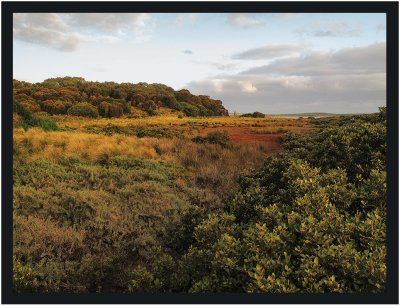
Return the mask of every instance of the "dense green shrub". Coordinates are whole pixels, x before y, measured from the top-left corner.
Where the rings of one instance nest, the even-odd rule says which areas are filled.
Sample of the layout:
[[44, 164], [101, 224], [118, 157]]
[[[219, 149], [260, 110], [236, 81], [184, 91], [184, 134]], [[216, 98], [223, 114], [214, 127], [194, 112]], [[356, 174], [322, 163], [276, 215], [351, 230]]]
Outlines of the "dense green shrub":
[[245, 117], [260, 118], [265, 118], [265, 114], [255, 111], [257, 112], [242, 114], [241, 117]]
[[152, 100], [148, 100], [143, 102], [139, 104], [138, 103], [138, 107], [145, 111], [151, 116], [156, 115], [156, 107], [157, 107], [156, 103]]
[[221, 100], [215, 100], [205, 95], [197, 96], [193, 95], [187, 90], [176, 91], [172, 88], [165, 85], [156, 83], [155, 84], [141, 83], [135, 84], [129, 83], [101, 82], [91, 82], [78, 77], [64, 77], [60, 78], [51, 78], [39, 83], [34, 84], [17, 80], [13, 80], [13, 96], [16, 101], [22, 103], [28, 108], [33, 111], [38, 111], [40, 106], [45, 111], [51, 114], [65, 114], [72, 104], [80, 103], [85, 101], [98, 109], [99, 113], [102, 117], [119, 117], [123, 115], [128, 115], [131, 111], [131, 106], [138, 107], [142, 109], [152, 116], [157, 114], [157, 108], [164, 107], [174, 110], [184, 111], [189, 116], [227, 116], [228, 112], [223, 106]]
[[193, 138], [192, 139], [193, 142], [200, 143], [208, 143], [221, 145], [223, 147], [227, 147], [231, 145], [231, 141], [230, 137], [226, 131], [217, 131], [215, 132], [211, 132], [209, 133], [205, 136], [197, 136]]
[[37, 291], [38, 284], [37, 280], [32, 271], [31, 267], [25, 265], [14, 256], [13, 257], [13, 279], [14, 289], [18, 292], [33, 292]]
[[108, 124], [103, 126], [91, 125], [85, 127], [85, 131], [89, 133], [102, 134], [108, 135], [110, 136], [116, 134], [128, 135], [132, 135], [136, 136], [140, 138], [146, 137], [165, 138], [181, 137], [176, 128], [166, 126], [164, 127], [156, 127], [134, 126], [121, 126], [110, 124]]
[[182, 110], [185, 115], [191, 117], [195, 117], [200, 116], [200, 111], [198, 107], [194, 105], [190, 104], [186, 102], [179, 102], [180, 109]]
[[68, 109], [68, 114], [71, 115], [84, 117], [88, 117], [95, 118], [99, 116], [99, 114], [96, 108], [90, 104], [86, 102], [82, 102], [74, 105]]
[[54, 121], [51, 120], [46, 118], [42, 118], [37, 115], [33, 115], [29, 110], [19, 103], [15, 101], [13, 101], [13, 111], [17, 114], [22, 117], [22, 122], [16, 127], [20, 126], [26, 130], [30, 128], [31, 127], [39, 127], [43, 129], [43, 130], [50, 131], [58, 130], [59, 129], [57, 125]]
[[[19, 260], [16, 265], [14, 278], [16, 290], [26, 292], [30, 291], [47, 292], [108, 292], [128, 290], [128, 286], [134, 266], [147, 261], [153, 263], [154, 253], [152, 248], [164, 244], [170, 229], [179, 227], [182, 218], [192, 206], [190, 200], [198, 191], [192, 188], [179, 188], [175, 180], [182, 174], [182, 168], [158, 161], [129, 158], [125, 156], [114, 156], [104, 161], [93, 164], [71, 157], [56, 162], [42, 160], [28, 161], [24, 147], [16, 146], [15, 150], [20, 152], [14, 159], [14, 197], [13, 201], [14, 229], [13, 250]], [[165, 284], [163, 290], [171, 285]]]
[[24, 101], [19, 103], [28, 110], [33, 113], [34, 112], [39, 112], [41, 109], [40, 105], [33, 101]]
[[[178, 162], [134, 158], [115, 154], [88, 159], [83, 156], [69, 156], [46, 160], [30, 156], [35, 147], [40, 151], [41, 141], [34, 143], [28, 140], [13, 143], [13, 212], [14, 288], [20, 292], [319, 292], [383, 292], [386, 287], [386, 108], [377, 114], [329, 119], [315, 119], [320, 129], [306, 134], [285, 134], [283, 142], [284, 151], [278, 155], [268, 157], [260, 169], [240, 176], [238, 190], [222, 202], [222, 183], [226, 177], [223, 160], [230, 160], [232, 146], [228, 134], [214, 133], [193, 140], [203, 145], [177, 140], [170, 154], [176, 154]], [[176, 134], [173, 127], [167, 129], [109, 126], [87, 126], [88, 132], [97, 133], [160, 137]], [[16, 103], [13, 109], [27, 122], [32, 122], [32, 114]], [[237, 159], [240, 169], [248, 151], [239, 151], [244, 159]], [[170, 139], [161, 141], [168, 148]], [[115, 97], [124, 95], [110, 91]], [[164, 149], [160, 145], [157, 155]]]
[[[284, 141], [285, 151], [278, 156], [268, 158], [263, 168], [251, 175], [243, 176], [240, 181], [240, 190], [227, 201], [224, 210], [192, 223], [193, 234], [179, 235], [189, 243], [185, 245], [186, 251], [180, 251], [179, 261], [173, 264], [174, 269], [180, 276], [180, 281], [174, 282], [174, 272], [167, 275], [165, 280], [156, 277], [157, 281], [172, 284], [169, 288], [153, 287], [157, 291], [168, 291], [172, 290], [195, 292], [266, 292], [273, 293], [296, 292], [381, 292], [385, 290], [386, 274], [386, 154], [386, 121], [383, 108], [378, 114], [340, 120], [317, 132], [302, 136], [288, 135]], [[154, 276], [155, 267], [145, 270]]]

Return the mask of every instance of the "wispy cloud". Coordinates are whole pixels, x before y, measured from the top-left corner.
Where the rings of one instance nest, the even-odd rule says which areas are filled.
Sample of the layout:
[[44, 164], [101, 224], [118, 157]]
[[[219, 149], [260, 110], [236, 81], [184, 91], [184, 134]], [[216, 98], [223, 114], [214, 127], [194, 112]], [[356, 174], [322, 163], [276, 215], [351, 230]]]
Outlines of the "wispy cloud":
[[303, 14], [301, 13], [272, 13], [272, 16], [275, 17], [280, 18], [289, 19], [300, 16]]
[[193, 54], [193, 51], [192, 51], [188, 49], [187, 49], [183, 51], [184, 54], [191, 55]]
[[313, 36], [318, 37], [346, 37], [344, 36], [350, 37], [359, 36], [362, 31], [361, 27], [353, 27], [346, 23], [342, 22], [325, 22], [323, 23], [315, 24], [310, 26], [297, 29], [295, 32], [301, 35]]
[[228, 13], [227, 16], [227, 23], [235, 27], [242, 28], [248, 28], [257, 27], [262, 25], [265, 23], [261, 20], [260, 20], [257, 14], [247, 13]]
[[197, 13], [181, 13], [176, 15], [175, 24], [179, 26], [183, 26], [188, 24], [192, 25], [196, 23], [199, 17], [199, 14]]
[[306, 45], [292, 44], [273, 44], [260, 47], [247, 50], [233, 55], [231, 59], [257, 60], [264, 59], [269, 59], [289, 55], [300, 51], [304, 49]]
[[79, 30], [84, 33], [93, 34], [97, 35], [101, 33], [102, 34], [113, 35], [121, 37], [126, 37], [133, 34], [134, 39], [141, 42], [148, 40], [151, 36], [153, 26], [150, 15], [146, 13], [72, 13], [64, 15], [69, 26]]
[[349, 74], [353, 75], [360, 74], [382, 73], [386, 71], [386, 43], [377, 43], [368, 46], [353, 48], [347, 48], [336, 51], [326, 52], [310, 52], [305, 55], [286, 58], [276, 60], [267, 65], [252, 68], [242, 72], [240, 74], [254, 75], [261, 74], [272, 74], [306, 76], [340, 75]]
[[212, 65], [218, 69], [219, 70], [225, 71], [235, 69], [233, 68], [237, 67], [237, 64], [233, 63], [211, 63], [211, 65]]

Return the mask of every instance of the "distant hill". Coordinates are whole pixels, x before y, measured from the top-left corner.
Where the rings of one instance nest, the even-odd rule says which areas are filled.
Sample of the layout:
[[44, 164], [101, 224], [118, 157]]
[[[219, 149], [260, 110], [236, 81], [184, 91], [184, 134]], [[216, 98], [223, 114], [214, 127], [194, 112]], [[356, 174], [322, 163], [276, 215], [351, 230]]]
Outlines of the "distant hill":
[[50, 78], [38, 83], [30, 83], [13, 79], [13, 99], [31, 112], [46, 112], [50, 114], [67, 114], [92, 117], [100, 116], [105, 117], [119, 117], [125, 115], [131, 115], [135, 109], [142, 113], [150, 115], [156, 115], [158, 110], [167, 108], [175, 112], [179, 112], [189, 116], [227, 116], [228, 112], [222, 104], [222, 101], [213, 99], [205, 95], [194, 95], [188, 90], [184, 89], [177, 91], [170, 87], [163, 84], [136, 83], [92, 82], [79, 77], [62, 77], [58, 78]]

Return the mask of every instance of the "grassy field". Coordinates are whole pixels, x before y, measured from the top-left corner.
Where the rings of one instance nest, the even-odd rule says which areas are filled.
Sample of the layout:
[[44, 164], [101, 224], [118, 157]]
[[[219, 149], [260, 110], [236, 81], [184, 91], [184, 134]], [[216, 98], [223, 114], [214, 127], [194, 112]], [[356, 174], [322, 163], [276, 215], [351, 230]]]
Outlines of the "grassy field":
[[227, 117], [193, 118], [185, 117], [180, 119], [175, 115], [165, 115], [159, 116], [130, 119], [124, 118], [78, 119], [73, 117], [63, 116], [56, 117], [58, 124], [67, 129], [88, 132], [95, 132], [113, 134], [132, 134], [140, 137], [147, 136], [166, 137], [170, 138], [175, 137], [191, 137], [199, 135], [203, 136], [211, 132], [220, 131], [226, 131], [234, 143], [262, 143], [266, 145], [270, 152], [276, 152], [279, 148], [279, 140], [282, 135], [287, 132], [304, 132], [312, 129], [311, 119], [298, 119], [276, 118], [269, 117], [262, 118]]
[[[19, 286], [41, 291], [74, 291], [113, 290], [120, 285], [115, 278], [106, 286], [107, 268], [114, 273], [125, 265], [134, 266], [148, 258], [151, 248], [162, 244], [164, 235], [190, 211], [194, 209], [206, 213], [219, 210], [224, 200], [238, 188], [238, 177], [260, 167], [267, 156], [281, 151], [280, 137], [287, 131], [305, 132], [313, 128], [308, 119], [299, 120], [272, 118], [264, 119], [228, 117], [198, 118], [178, 118], [174, 114], [143, 118], [130, 118], [92, 119], [67, 116], [52, 116], [59, 127], [58, 131], [45, 131], [39, 128], [14, 128], [14, 253], [34, 277], [35, 283]], [[218, 131], [228, 137], [223, 139], [223, 143], [195, 142], [191, 140], [196, 136], [205, 137]], [[92, 279], [77, 279], [77, 271], [91, 275]], [[132, 243], [137, 250], [137, 260], [130, 260]], [[109, 268], [118, 258], [119, 265], [114, 269]], [[92, 287], [101, 282], [102, 289]]]
[[[28, 130], [14, 129], [14, 143], [22, 152], [26, 151], [27, 161], [31, 161], [43, 159], [57, 163], [62, 159], [69, 158], [75, 158], [90, 163], [98, 163], [105, 162], [114, 157], [137, 158], [148, 159], [157, 162], [162, 161], [170, 164], [183, 166], [185, 170], [191, 172], [193, 177], [201, 176], [204, 182], [220, 180], [223, 184], [222, 193], [230, 192], [230, 188], [235, 184], [235, 179], [239, 173], [259, 166], [267, 155], [275, 153], [281, 150], [281, 137], [287, 132], [305, 132], [311, 130], [312, 126], [309, 120], [279, 119], [267, 118], [263, 119], [226, 117], [204, 118], [187, 118], [179, 119], [175, 116], [162, 116], [133, 119], [129, 118], [92, 119], [68, 116], [53, 116], [61, 131], [46, 132], [41, 129], [34, 128]], [[224, 147], [211, 143], [199, 144], [190, 140], [197, 136], [204, 136], [214, 132], [226, 132], [230, 138], [229, 142], [230, 146]], [[220, 176], [229, 176], [228, 181]]]
[[[129, 118], [92, 119], [69, 116], [25, 116], [29, 121], [25, 124], [15, 115], [13, 158], [13, 215], [14, 287], [20, 292], [336, 292], [368, 290], [373, 292], [381, 290], [386, 271], [383, 263], [385, 234], [384, 185], [385, 127], [378, 115], [357, 119], [336, 117], [316, 119], [218, 117], [197, 118], [179, 117], [173, 113], [160, 116]], [[324, 242], [323, 255], [318, 253], [320, 249], [308, 246], [312, 238], [317, 246]], [[322, 269], [315, 263], [319, 256], [332, 256], [325, 262], [321, 259]], [[337, 246], [331, 235], [340, 235], [344, 243]], [[331, 248], [342, 247], [337, 258], [333, 257]], [[354, 287], [346, 275], [353, 275], [359, 287]], [[306, 235], [317, 228], [322, 231], [311, 238]], [[279, 256], [293, 252], [293, 260]], [[294, 226], [296, 221], [306, 220], [302, 227]], [[365, 266], [370, 267], [362, 270], [348, 270]], [[329, 219], [318, 221], [322, 214]], [[309, 277], [303, 284], [297, 280]], [[373, 277], [373, 284], [365, 281]], [[272, 228], [268, 233], [265, 223]], [[275, 280], [275, 274], [283, 278]], [[337, 275], [337, 281], [330, 275]]]

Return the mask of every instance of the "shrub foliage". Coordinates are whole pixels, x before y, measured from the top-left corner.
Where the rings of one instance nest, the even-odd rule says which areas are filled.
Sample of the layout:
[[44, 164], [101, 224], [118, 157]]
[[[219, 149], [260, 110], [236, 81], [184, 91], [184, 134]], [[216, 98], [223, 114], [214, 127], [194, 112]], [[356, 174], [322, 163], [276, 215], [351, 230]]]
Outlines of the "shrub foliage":
[[[42, 110], [50, 114], [68, 114], [80, 116], [93, 117], [98, 113], [103, 117], [118, 117], [131, 113], [131, 107], [139, 108], [151, 116], [157, 114], [156, 108], [164, 107], [176, 111], [181, 111], [188, 116], [228, 116], [228, 111], [222, 106], [222, 101], [213, 99], [208, 96], [201, 95], [197, 96], [192, 94], [187, 90], [176, 91], [172, 88], [165, 85], [156, 83], [152, 84], [142, 83], [134, 84], [130, 83], [100, 82], [91, 82], [79, 77], [61, 77], [47, 79], [40, 83], [31, 83], [15, 80], [13, 82], [13, 92], [14, 100], [22, 104], [27, 108], [33, 111]], [[88, 104], [95, 108], [96, 112], [89, 108]]]
[[78, 116], [95, 118], [99, 116], [99, 112], [98, 111], [95, 107], [90, 104], [86, 102], [81, 102], [83, 103], [79, 103], [72, 106], [68, 109], [68, 114], [71, 115]]
[[17, 124], [16, 127], [21, 127], [25, 129], [26, 130], [32, 127], [39, 127], [46, 131], [58, 130], [59, 129], [57, 125], [54, 121], [51, 120], [46, 118], [42, 118], [36, 115], [32, 114], [30, 110], [26, 108], [21, 104], [15, 101], [13, 101], [13, 109], [14, 113], [22, 118], [22, 121]]
[[[385, 290], [386, 270], [386, 227], [386, 172], [385, 168], [386, 144], [386, 123], [383, 109], [380, 114], [359, 117], [341, 121], [335, 125], [310, 135], [288, 135], [284, 141], [285, 151], [278, 156], [268, 158], [261, 169], [250, 175], [241, 177], [240, 190], [227, 201], [223, 211], [210, 214], [192, 226], [193, 232], [186, 235], [191, 243], [172, 264], [171, 273], [160, 273], [159, 269], [164, 263], [156, 260], [150, 268], [137, 267], [146, 277], [146, 282], [137, 277], [138, 273], [131, 275], [135, 286], [130, 291], [142, 291], [149, 287], [156, 291], [221, 292], [379, 292]], [[171, 287], [157, 287], [158, 283], [172, 284]]]
[[[257, 162], [262, 156], [259, 151], [247, 149], [231, 144], [228, 135], [215, 132], [189, 141], [171, 137], [175, 130], [160, 130], [153, 126], [143, 130], [130, 126], [87, 126], [89, 134], [74, 132], [46, 132], [34, 128], [26, 132], [19, 130], [14, 142], [13, 236], [14, 258], [13, 273], [15, 290], [21, 292], [265, 292], [274, 293], [297, 292], [381, 292], [385, 290], [386, 270], [386, 108], [376, 114], [330, 119], [315, 119], [316, 131], [300, 134], [286, 133], [283, 140], [283, 152], [266, 159], [262, 166]], [[188, 91], [179, 91], [175, 98], [170, 97], [164, 101], [172, 105], [191, 96]], [[32, 114], [16, 102], [15, 109], [24, 121], [31, 122]], [[242, 168], [252, 159], [258, 169], [244, 174], [235, 182]], [[50, 89], [41, 93], [46, 99], [53, 93]], [[146, 102], [141, 97], [131, 97]]]

